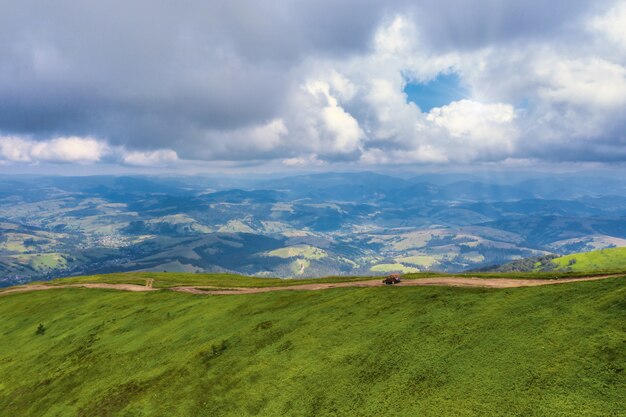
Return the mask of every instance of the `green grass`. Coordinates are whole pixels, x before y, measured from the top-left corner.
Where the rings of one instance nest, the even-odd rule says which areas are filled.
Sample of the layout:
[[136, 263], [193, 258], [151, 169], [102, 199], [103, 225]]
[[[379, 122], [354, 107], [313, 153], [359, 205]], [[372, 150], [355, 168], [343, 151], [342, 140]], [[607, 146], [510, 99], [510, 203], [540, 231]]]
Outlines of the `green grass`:
[[26, 264], [37, 270], [42, 271], [59, 268], [65, 268], [67, 265], [67, 261], [63, 255], [58, 253], [44, 253], [40, 254], [28, 254], [10, 255], [9, 258], [22, 264]]
[[583, 253], [574, 254], [557, 258], [552, 261], [553, 264], [556, 264], [558, 269], [568, 269], [576, 272], [585, 271], [612, 270], [622, 270], [626, 269], [626, 247], [618, 247]]
[[[10, 416], [334, 416], [504, 416], [622, 416], [626, 390], [625, 355], [626, 284], [624, 277], [605, 280], [541, 287], [499, 290], [425, 287], [347, 288], [308, 292], [281, 292], [227, 296], [198, 296], [169, 292], [135, 293], [102, 290], [64, 289], [1, 296], [0, 305], [0, 414]], [[45, 328], [44, 334], [36, 334], [40, 322]], [[228, 287], [232, 276], [222, 276]], [[253, 278], [235, 278], [249, 284]]]

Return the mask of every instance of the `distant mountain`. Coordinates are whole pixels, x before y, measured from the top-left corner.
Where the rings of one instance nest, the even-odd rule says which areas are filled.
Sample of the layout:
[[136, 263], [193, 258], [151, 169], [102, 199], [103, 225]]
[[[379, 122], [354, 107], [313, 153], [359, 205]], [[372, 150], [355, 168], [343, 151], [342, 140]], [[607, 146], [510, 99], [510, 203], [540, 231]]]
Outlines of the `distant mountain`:
[[212, 203], [274, 203], [283, 199], [282, 193], [271, 190], [259, 190], [247, 191], [239, 189], [231, 189], [233, 190], [219, 191], [202, 195], [202, 200]]
[[410, 185], [408, 181], [400, 178], [368, 172], [361, 172], [357, 173], [331, 173], [304, 175], [271, 180], [258, 184], [262, 188], [278, 190], [283, 192], [292, 199], [310, 199], [316, 201], [374, 201], [383, 198], [388, 194]]
[[626, 179], [617, 177], [585, 177], [581, 176], [557, 177], [548, 178], [541, 178], [524, 181], [518, 184], [519, 186], [529, 190], [533, 190], [536, 194], [545, 198], [562, 199], [575, 199], [585, 197], [614, 196], [626, 196]]
[[513, 201], [527, 199], [535, 197], [532, 188], [528, 188], [508, 185], [493, 184], [471, 181], [458, 181], [444, 186], [443, 189], [446, 198], [450, 200], [458, 200], [479, 201], [483, 202], [492, 201]]
[[0, 285], [66, 275], [137, 270], [167, 271], [225, 271], [260, 276], [307, 277], [330, 275], [384, 274], [390, 271], [437, 271], [454, 272], [502, 264], [524, 258], [567, 254], [626, 245], [626, 196], [619, 195], [624, 179], [614, 178], [498, 174], [452, 175], [431, 174], [407, 179], [373, 172], [334, 172], [286, 177], [131, 176], [60, 177], [0, 176]]

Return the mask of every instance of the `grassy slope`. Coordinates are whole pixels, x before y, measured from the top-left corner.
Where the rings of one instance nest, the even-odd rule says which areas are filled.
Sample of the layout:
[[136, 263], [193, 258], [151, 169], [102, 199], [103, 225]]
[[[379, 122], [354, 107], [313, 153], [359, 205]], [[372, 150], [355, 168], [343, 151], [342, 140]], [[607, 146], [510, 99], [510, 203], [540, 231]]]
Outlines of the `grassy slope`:
[[[346, 276], [306, 279], [292, 279], [262, 278], [231, 274], [210, 273], [202, 274], [198, 273], [172, 272], [129, 272], [98, 275], [63, 278], [37, 283], [49, 285], [59, 285], [79, 283], [124, 283], [144, 285], [147, 279], [154, 279], [154, 288], [165, 288], [177, 286], [205, 286], [217, 288], [224, 287], [259, 287], [288, 286], [312, 283], [343, 282], [371, 280], [379, 280], [382, 276]], [[586, 272], [582, 271], [556, 272], [520, 272], [498, 273], [477, 273], [455, 274], [428, 272], [418, 273], [409, 273], [402, 275], [406, 279], [414, 279], [441, 276], [465, 276], [491, 278], [522, 278], [549, 279], [597, 275], [603, 275], [605, 271]], [[622, 268], [620, 272], [626, 274], [626, 268]]]
[[621, 272], [626, 271], [626, 247], [619, 247], [599, 250], [568, 255], [555, 258], [554, 255], [522, 259], [496, 267], [490, 268], [491, 273], [502, 274], [503, 272], [507, 274], [522, 274], [526, 273], [557, 274], [567, 273], [575, 275], [584, 274], [599, 274]]
[[[197, 296], [167, 292], [143, 293], [74, 289], [15, 294], [0, 298], [0, 408], [5, 415], [36, 416], [142, 416], [295, 415], [308, 416], [341, 415], [379, 416], [504, 415], [620, 415], [626, 390], [624, 331], [626, 290], [624, 278], [555, 286], [499, 290], [424, 287], [402, 288], [350, 288], [311, 292], [283, 292], [230, 296]], [[45, 335], [35, 335], [39, 322], [47, 327]]]
[[[557, 258], [552, 261], [560, 269], [570, 269], [573, 271], [587, 271], [610, 270], [622, 270], [626, 269], [626, 247], [618, 247], [583, 253], [574, 254]], [[575, 263], [570, 264], [574, 259]]]

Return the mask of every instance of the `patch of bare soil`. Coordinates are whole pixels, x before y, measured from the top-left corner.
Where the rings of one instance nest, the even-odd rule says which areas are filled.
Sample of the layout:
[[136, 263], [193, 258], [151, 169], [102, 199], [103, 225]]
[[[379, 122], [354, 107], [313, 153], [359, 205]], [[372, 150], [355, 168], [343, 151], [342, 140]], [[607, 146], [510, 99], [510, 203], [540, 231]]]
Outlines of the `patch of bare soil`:
[[151, 287], [153, 286], [145, 286], [133, 284], [118, 284], [96, 283], [80, 283], [78, 284], [56, 285], [27, 285], [10, 288], [0, 292], [0, 295], [19, 292], [24, 292], [55, 289], [60, 288], [87, 288], [110, 289], [135, 292], [155, 291], [159, 290]]
[[[509, 288], [548, 285], [598, 280], [622, 275], [605, 275], [601, 276], [570, 278], [549, 280], [545, 279], [516, 279], [494, 278], [454, 277], [443, 277], [425, 278], [404, 280], [394, 286], [443, 286], [497, 288]], [[191, 287], [185, 286], [169, 288], [173, 291], [196, 294], [217, 295], [249, 294], [276, 291], [309, 291], [348, 287], [374, 287], [385, 286], [380, 280], [335, 283], [325, 283], [270, 287], [248, 288], [226, 288], [217, 290], [199, 286]]]

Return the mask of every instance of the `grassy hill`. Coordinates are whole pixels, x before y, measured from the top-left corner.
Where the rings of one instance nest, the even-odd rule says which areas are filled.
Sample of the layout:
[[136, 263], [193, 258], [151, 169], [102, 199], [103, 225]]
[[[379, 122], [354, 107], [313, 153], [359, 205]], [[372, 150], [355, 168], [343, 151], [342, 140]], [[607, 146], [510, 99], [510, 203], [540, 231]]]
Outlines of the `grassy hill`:
[[588, 271], [613, 271], [626, 269], [626, 247], [621, 247], [617, 248], [612, 248], [589, 252], [585, 253], [581, 253], [564, 256], [555, 259], [551, 262], [556, 266], [556, 270], [569, 270], [577, 272]]
[[[599, 281], [501, 290], [471, 288], [407, 287], [344, 288], [320, 291], [282, 291], [248, 295], [202, 296], [162, 291], [139, 293], [91, 289], [65, 289], [4, 295], [0, 298], [0, 407], [3, 415], [28, 416], [314, 416], [337, 415], [372, 416], [513, 415], [536, 416], [576, 415], [605, 416], [622, 414], [626, 388], [624, 330], [626, 290], [624, 277]], [[211, 276], [214, 286], [259, 285], [253, 277], [240, 281], [234, 276]], [[172, 283], [191, 279], [191, 275], [172, 275]], [[93, 281], [116, 279], [96, 276]]]
[[511, 273], [528, 272], [552, 272], [587, 273], [618, 272], [626, 270], [626, 247], [617, 247], [588, 252], [578, 253], [565, 256], [557, 256], [553, 255], [522, 259], [496, 267], [485, 269], [490, 272], [507, 272]]

